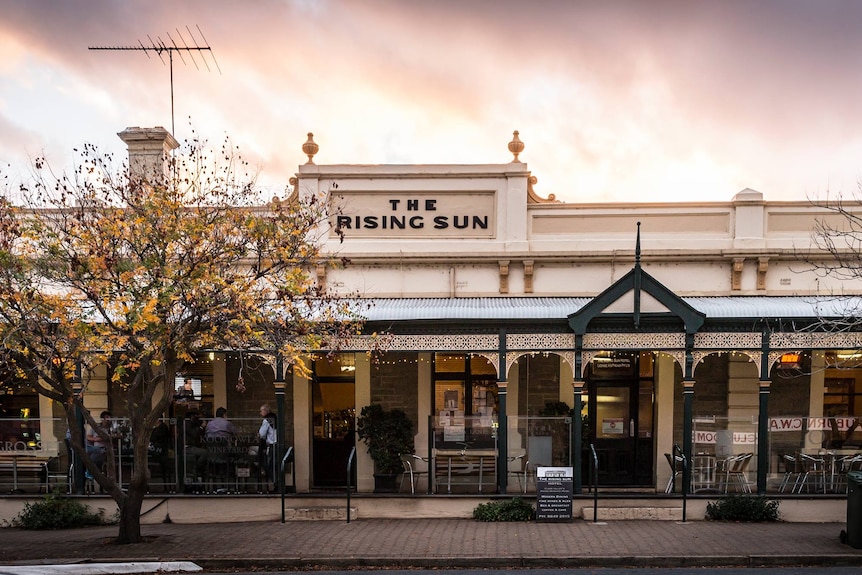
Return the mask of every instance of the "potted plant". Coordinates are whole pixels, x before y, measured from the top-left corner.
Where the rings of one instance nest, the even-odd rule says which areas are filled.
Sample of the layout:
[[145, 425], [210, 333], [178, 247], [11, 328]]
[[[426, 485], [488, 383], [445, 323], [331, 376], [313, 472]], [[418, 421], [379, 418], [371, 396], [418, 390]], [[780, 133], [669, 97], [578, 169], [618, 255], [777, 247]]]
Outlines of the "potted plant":
[[381, 404], [372, 404], [362, 408], [356, 423], [357, 437], [368, 445], [367, 451], [373, 460], [375, 468], [375, 492], [395, 491], [396, 479], [403, 470], [401, 459], [401, 454], [411, 454], [414, 450], [414, 442], [413, 423], [402, 409], [385, 410]]

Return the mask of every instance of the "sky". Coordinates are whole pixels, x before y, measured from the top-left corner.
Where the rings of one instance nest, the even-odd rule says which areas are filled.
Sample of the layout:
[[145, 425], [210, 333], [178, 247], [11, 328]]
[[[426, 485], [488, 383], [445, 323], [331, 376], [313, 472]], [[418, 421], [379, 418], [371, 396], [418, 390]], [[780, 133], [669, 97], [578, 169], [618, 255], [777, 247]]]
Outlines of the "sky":
[[300, 149], [310, 131], [320, 147], [316, 164], [502, 164], [513, 160], [506, 147], [516, 129], [526, 147], [519, 157], [538, 180], [535, 193], [572, 203], [726, 201], [747, 187], [761, 192], [769, 202], [857, 194], [862, 167], [862, 2], [853, 0], [269, 0], [0, 0], [0, 165], [26, 168], [35, 156], [45, 155], [56, 171], [74, 166], [74, 148], [88, 142], [122, 159], [126, 148], [115, 134], [130, 126], [172, 128], [170, 66], [150, 51], [90, 51], [91, 46], [137, 46], [172, 40], [213, 49], [194, 60], [174, 55], [173, 74], [175, 136], [181, 141], [196, 134], [219, 146], [226, 136], [257, 169], [261, 187], [280, 190], [307, 159]]

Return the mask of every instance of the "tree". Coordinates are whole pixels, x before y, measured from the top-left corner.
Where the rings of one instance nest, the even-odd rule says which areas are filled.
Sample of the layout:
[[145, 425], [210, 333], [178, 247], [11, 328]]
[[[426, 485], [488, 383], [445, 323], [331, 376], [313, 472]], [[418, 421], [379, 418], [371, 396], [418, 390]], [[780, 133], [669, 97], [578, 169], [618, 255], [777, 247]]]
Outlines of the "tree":
[[813, 202], [815, 206], [824, 210], [825, 214], [817, 218], [813, 225], [811, 247], [796, 254], [816, 276], [836, 282], [842, 288], [838, 293], [827, 287], [824, 294], [830, 300], [821, 303], [818, 308], [822, 316], [810, 326], [806, 326], [803, 331], [820, 331], [835, 332], [856, 331], [862, 323], [862, 300], [859, 296], [862, 277], [862, 211], [859, 200], [845, 201], [841, 196], [827, 197], [823, 200]]
[[[6, 197], [0, 203], [0, 358], [31, 382], [38, 392], [64, 405], [73, 448], [103, 489], [114, 499], [120, 511], [118, 543], [140, 542], [140, 511], [147, 488], [147, 447], [151, 428], [172, 401], [175, 374], [200, 351], [209, 349], [250, 350], [281, 355], [285, 364], [304, 370], [300, 353], [321, 348], [338, 349], [339, 342], [361, 330], [361, 321], [347, 300], [336, 299], [314, 284], [308, 271], [322, 264], [336, 264], [321, 255], [320, 240], [328, 219], [326, 198], [293, 196], [264, 203], [246, 164], [227, 141], [217, 153], [193, 139], [174, 158], [165, 154], [156, 169], [114, 169], [112, 159], [88, 144], [80, 150], [80, 163], [71, 175], [56, 175], [42, 158], [35, 159], [28, 176], [17, 184], [6, 174]], [[77, 410], [104, 436], [74, 387], [81, 373], [85, 393], [89, 372], [107, 364], [111, 382], [124, 388], [133, 445], [133, 469], [127, 491], [117, 484], [113, 468], [103, 473], [86, 453], [80, 426], [74, 424]], [[109, 450], [106, 461], [116, 461]]]

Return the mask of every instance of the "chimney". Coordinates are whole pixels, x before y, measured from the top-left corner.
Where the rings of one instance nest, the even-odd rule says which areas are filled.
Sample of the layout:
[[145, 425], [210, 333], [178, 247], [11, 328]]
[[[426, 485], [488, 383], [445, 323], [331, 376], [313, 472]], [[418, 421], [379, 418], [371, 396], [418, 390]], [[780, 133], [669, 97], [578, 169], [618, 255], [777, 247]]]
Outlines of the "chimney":
[[168, 173], [170, 152], [179, 146], [174, 137], [163, 127], [148, 128], [128, 127], [117, 135], [128, 145], [129, 165], [130, 174], [143, 178], [152, 182], [161, 181]]

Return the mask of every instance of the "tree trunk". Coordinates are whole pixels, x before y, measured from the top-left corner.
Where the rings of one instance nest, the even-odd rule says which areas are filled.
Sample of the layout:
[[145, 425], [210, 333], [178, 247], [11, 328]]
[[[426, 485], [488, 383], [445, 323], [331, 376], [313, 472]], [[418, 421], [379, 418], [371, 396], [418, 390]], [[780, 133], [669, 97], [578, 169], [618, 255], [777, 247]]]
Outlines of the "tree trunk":
[[148, 452], [137, 440], [135, 443], [134, 460], [131, 477], [127, 493], [119, 509], [119, 530], [116, 543], [121, 544], [138, 543], [142, 541], [140, 514], [144, 497], [148, 489]]
[[125, 500], [124, 504], [120, 507], [119, 526], [119, 531], [115, 543], [122, 544], [138, 543], [142, 541], [140, 517], [140, 513], [143, 499], [142, 494], [135, 497], [130, 488], [129, 496]]

